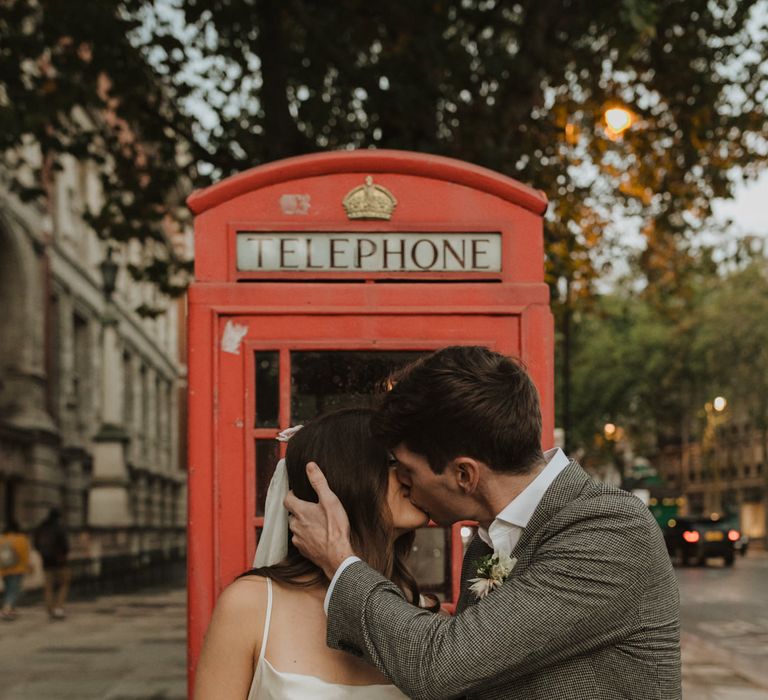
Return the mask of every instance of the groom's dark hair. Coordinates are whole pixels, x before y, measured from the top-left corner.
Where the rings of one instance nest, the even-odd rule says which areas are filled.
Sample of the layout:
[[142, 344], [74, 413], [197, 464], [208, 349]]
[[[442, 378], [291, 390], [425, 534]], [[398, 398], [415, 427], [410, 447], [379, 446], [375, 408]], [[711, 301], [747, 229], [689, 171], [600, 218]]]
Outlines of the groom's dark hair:
[[373, 435], [389, 448], [404, 444], [409, 450], [424, 456], [435, 473], [442, 473], [449, 461], [459, 456], [469, 456], [481, 461], [497, 472], [526, 473], [542, 460], [541, 441], [542, 424], [538, 393], [522, 362], [479, 346], [449, 346], [419, 359], [395, 373], [390, 379], [391, 389], [382, 397], [380, 405], [372, 420]]

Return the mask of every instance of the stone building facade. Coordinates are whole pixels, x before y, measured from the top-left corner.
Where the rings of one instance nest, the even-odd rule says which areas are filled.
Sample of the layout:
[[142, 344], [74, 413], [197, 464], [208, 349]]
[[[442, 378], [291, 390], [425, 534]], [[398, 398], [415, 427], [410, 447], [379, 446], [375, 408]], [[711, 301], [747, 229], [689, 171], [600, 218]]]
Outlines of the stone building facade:
[[684, 497], [687, 511], [693, 514], [718, 514], [732, 517], [738, 523], [741, 530], [753, 540], [766, 542], [768, 514], [768, 473], [766, 469], [763, 436], [748, 421], [731, 419], [718, 427], [716, 437], [709, 445], [696, 441], [685, 442], [663, 448], [653, 461], [660, 476], [673, 492]]
[[[61, 509], [74, 546], [72, 557], [97, 573], [119, 559], [121, 567], [135, 568], [152, 561], [183, 556], [185, 536], [185, 389], [183, 301], [163, 298], [151, 284], [134, 281], [124, 267], [148, 253], [146, 246], [127, 245], [115, 250], [118, 273], [115, 293], [108, 298], [100, 265], [106, 257], [105, 245], [83, 219], [83, 212], [99, 208], [100, 179], [96, 163], [64, 157], [61, 171], [52, 176], [47, 197], [25, 204], [8, 190], [0, 173], [0, 441], [0, 521], [13, 514], [26, 530], [36, 526], [52, 506]], [[142, 304], [164, 310], [156, 318], [141, 317], [136, 311]]]

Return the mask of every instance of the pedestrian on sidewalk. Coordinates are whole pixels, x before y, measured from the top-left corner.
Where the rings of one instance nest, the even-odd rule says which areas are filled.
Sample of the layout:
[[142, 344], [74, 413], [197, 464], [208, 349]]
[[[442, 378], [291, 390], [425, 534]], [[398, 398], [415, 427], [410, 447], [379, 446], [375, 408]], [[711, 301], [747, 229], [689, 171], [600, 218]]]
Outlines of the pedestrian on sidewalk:
[[23, 579], [30, 569], [30, 544], [29, 539], [21, 530], [14, 517], [9, 517], [0, 537], [0, 577], [2, 577], [4, 588], [2, 606], [0, 610], [0, 620], [11, 621], [16, 618], [16, 605], [21, 591]]
[[68, 594], [70, 579], [70, 574], [68, 565], [69, 543], [65, 527], [61, 521], [61, 512], [56, 508], [52, 508], [46, 518], [36, 530], [34, 538], [35, 547], [41, 555], [44, 573], [44, 595], [46, 607], [49, 615], [52, 619], [61, 619], [65, 618], [64, 605]]

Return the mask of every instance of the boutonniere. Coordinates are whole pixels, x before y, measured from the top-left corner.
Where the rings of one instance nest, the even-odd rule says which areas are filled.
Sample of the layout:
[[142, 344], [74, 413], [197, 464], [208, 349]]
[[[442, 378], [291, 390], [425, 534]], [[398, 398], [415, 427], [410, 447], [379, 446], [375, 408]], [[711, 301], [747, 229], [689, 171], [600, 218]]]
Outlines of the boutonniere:
[[513, 558], [504, 552], [495, 552], [477, 560], [476, 577], [469, 580], [472, 585], [468, 589], [480, 600], [501, 586], [508, 577], [517, 562], [517, 558]]

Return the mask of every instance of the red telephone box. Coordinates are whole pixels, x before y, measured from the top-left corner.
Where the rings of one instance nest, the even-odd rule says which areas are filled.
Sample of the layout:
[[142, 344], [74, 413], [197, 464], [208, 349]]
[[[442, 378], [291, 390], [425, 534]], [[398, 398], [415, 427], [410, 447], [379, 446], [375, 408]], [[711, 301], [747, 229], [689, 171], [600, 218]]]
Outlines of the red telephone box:
[[[398, 151], [368, 150], [302, 156], [258, 167], [191, 195], [189, 205], [195, 214], [196, 280], [190, 289], [189, 366], [189, 664], [192, 672], [217, 595], [234, 577], [250, 567], [262, 521], [266, 489], [281, 451], [276, 433], [325, 411], [363, 398], [397, 366], [423, 353], [451, 344], [480, 344], [524, 360], [542, 396], [544, 448], [551, 447], [553, 431], [553, 330], [543, 266], [542, 215], [546, 207], [545, 195], [497, 173], [457, 160]], [[418, 533], [412, 561], [419, 582], [449, 603], [457, 599], [461, 558], [468, 533], [459, 523], [452, 528], [425, 528]]]

